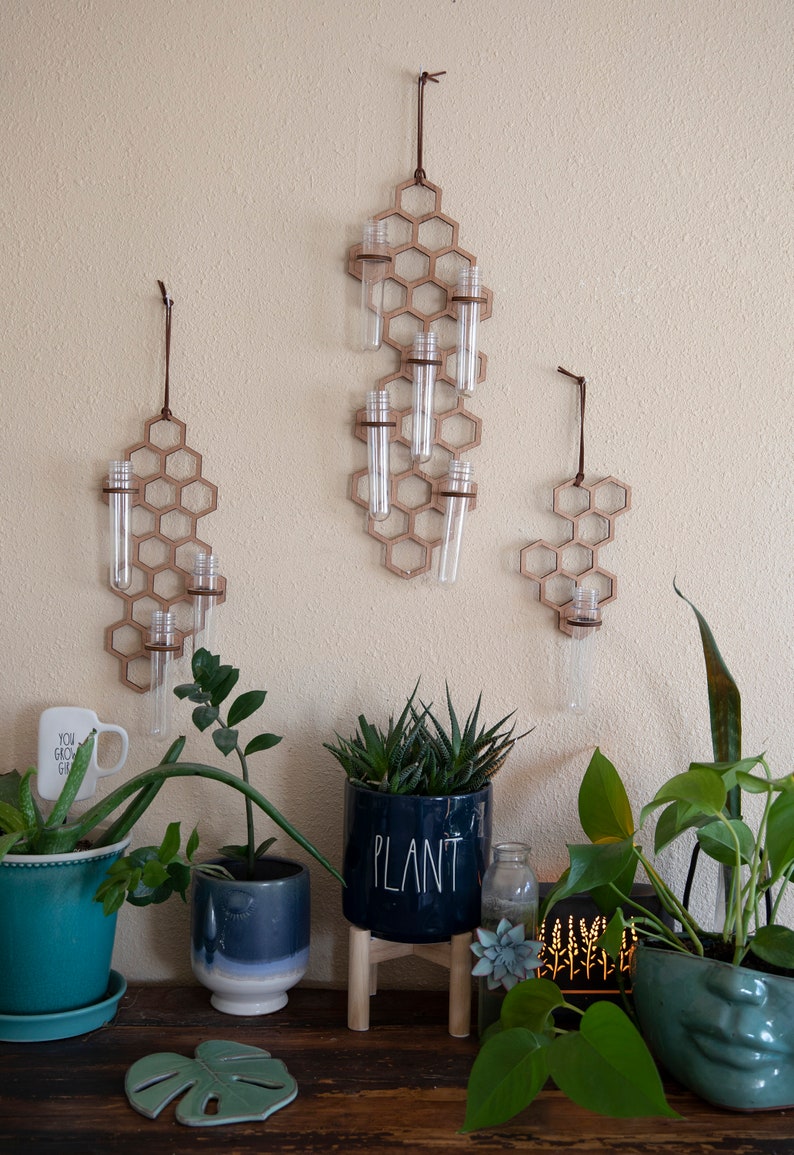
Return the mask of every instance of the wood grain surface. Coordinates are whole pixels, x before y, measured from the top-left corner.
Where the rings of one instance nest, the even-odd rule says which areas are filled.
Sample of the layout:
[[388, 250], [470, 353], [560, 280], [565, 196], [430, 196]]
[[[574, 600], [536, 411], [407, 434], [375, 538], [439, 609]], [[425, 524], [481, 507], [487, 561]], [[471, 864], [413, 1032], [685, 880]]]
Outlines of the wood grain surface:
[[[238, 1018], [219, 1014], [210, 1006], [208, 993], [201, 987], [174, 988], [138, 986], [126, 992], [114, 1023], [89, 1035], [54, 1042], [22, 1044], [0, 1043], [0, 1151], [5, 1155], [111, 1155], [179, 1155], [183, 1152], [289, 1153], [480, 1152], [532, 1151], [535, 1155], [690, 1155], [794, 1155], [794, 1111], [746, 1115], [711, 1108], [670, 1082], [669, 1099], [684, 1120], [612, 1120], [579, 1109], [551, 1088], [515, 1121], [490, 1131], [461, 1136], [467, 1078], [477, 1049], [475, 1038], [455, 1039], [447, 1033], [447, 1000], [445, 992], [382, 991], [372, 1001], [370, 1031], [353, 1033], [346, 1026], [346, 992], [298, 989], [283, 1012], [260, 1018]], [[200, 1041], [223, 1038], [262, 1047], [284, 1061], [300, 1087], [295, 1101], [263, 1122], [192, 1129], [175, 1122], [173, 1104], [152, 1121], [131, 1109], [124, 1093], [124, 1074], [137, 1059], [162, 1050], [192, 1055]]]

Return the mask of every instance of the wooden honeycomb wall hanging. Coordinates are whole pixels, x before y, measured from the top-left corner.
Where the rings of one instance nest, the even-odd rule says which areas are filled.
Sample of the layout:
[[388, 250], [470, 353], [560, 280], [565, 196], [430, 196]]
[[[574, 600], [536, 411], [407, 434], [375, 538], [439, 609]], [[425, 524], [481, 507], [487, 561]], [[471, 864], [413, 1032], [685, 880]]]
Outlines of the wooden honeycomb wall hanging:
[[[126, 590], [111, 589], [124, 603], [124, 616], [105, 629], [105, 650], [119, 659], [122, 683], [143, 694], [150, 688], [150, 659], [145, 645], [154, 610], [173, 611], [179, 650], [193, 632], [193, 564], [197, 552], [212, 554], [211, 546], [197, 537], [197, 522], [217, 508], [217, 487], [202, 476], [202, 455], [187, 444], [185, 423], [174, 417], [169, 406], [171, 326], [173, 300], [162, 281], [158, 281], [165, 310], [165, 378], [164, 405], [159, 413], [145, 422], [143, 439], [126, 449], [123, 460], [131, 462], [135, 488], [131, 512], [132, 582]], [[215, 602], [220, 605], [226, 598], [226, 579], [217, 575]], [[103, 489], [104, 501], [108, 500], [108, 486]]]
[[[468, 408], [471, 398], [458, 395], [455, 388], [457, 325], [457, 305], [452, 301], [459, 269], [478, 264], [475, 256], [459, 245], [459, 223], [441, 212], [442, 188], [416, 176], [396, 187], [394, 206], [372, 217], [387, 222], [389, 263], [384, 290], [383, 343], [399, 355], [398, 369], [378, 379], [377, 388], [390, 390], [392, 430], [390, 434], [391, 514], [383, 521], [367, 518], [367, 533], [384, 546], [384, 566], [402, 578], [413, 578], [430, 570], [433, 549], [440, 544], [446, 498], [440, 495], [451, 460], [457, 460], [481, 444], [481, 418]], [[436, 332], [440, 364], [436, 379], [433, 451], [429, 462], [415, 463], [411, 459], [412, 375], [409, 361], [416, 332]], [[366, 467], [352, 474], [351, 499], [361, 507], [368, 509], [368, 472]], [[348, 272], [361, 281], [361, 242], [350, 248]], [[481, 322], [492, 314], [493, 291], [482, 286]], [[365, 408], [356, 413], [355, 436], [366, 443]], [[478, 385], [486, 379], [487, 356], [478, 350]]]
[[[197, 536], [197, 521], [217, 508], [217, 487], [202, 476], [202, 456], [186, 443], [186, 425], [182, 421], [159, 414], [146, 421], [144, 439], [125, 450], [124, 459], [132, 462], [137, 491], [133, 499], [132, 522], [132, 583], [127, 591], [111, 591], [124, 602], [124, 616], [106, 628], [106, 650], [120, 661], [122, 682], [139, 693], [149, 690], [149, 658], [144, 645], [153, 610], [173, 610], [177, 629], [182, 638], [191, 637], [193, 620], [192, 599], [188, 591], [191, 584], [194, 556], [199, 552], [212, 553], [212, 547]], [[220, 578], [218, 604], [225, 599], [225, 580]]]

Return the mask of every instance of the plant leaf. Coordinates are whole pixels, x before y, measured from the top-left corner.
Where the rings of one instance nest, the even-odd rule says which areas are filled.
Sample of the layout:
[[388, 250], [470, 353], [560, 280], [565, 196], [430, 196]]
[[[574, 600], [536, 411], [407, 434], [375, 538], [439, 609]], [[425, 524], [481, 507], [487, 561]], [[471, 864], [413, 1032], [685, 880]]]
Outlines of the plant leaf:
[[[674, 581], [674, 590], [692, 609], [698, 621], [706, 670], [713, 754], [716, 762], [735, 762], [741, 758], [741, 704], [740, 693], [721, 655], [709, 626], [702, 614], [682, 593]], [[740, 804], [738, 791], [733, 791], [730, 800], [730, 817], [740, 817]]]
[[704, 852], [710, 857], [723, 865], [736, 866], [736, 844], [728, 827], [734, 832], [739, 844], [740, 860], [742, 864], [749, 865], [755, 852], [755, 840], [752, 832], [744, 822], [738, 819], [727, 819], [728, 826], [718, 819], [700, 828], [697, 832], [697, 838]]
[[771, 874], [773, 880], [781, 876], [794, 859], [794, 793], [788, 792], [779, 795], [772, 804], [769, 810], [766, 835], [766, 846]]
[[240, 695], [230, 707], [227, 722], [229, 726], [235, 726], [258, 710], [264, 702], [267, 692], [263, 690], [253, 690]]
[[161, 1053], [147, 1056], [130, 1066], [125, 1079], [125, 1089], [132, 1107], [149, 1118], [156, 1118], [166, 1106], [179, 1096], [183, 1096], [176, 1109], [176, 1118], [181, 1123], [193, 1126], [204, 1126], [263, 1120], [297, 1096], [297, 1085], [282, 1061], [273, 1059], [267, 1051], [245, 1044], [215, 1040], [199, 1043], [193, 1059], [174, 1053]]
[[213, 731], [212, 738], [217, 748], [226, 756], [234, 750], [237, 744], [238, 734], [237, 730], [231, 729], [226, 727]]
[[623, 783], [613, 764], [596, 747], [581, 783], [578, 800], [580, 822], [585, 833], [592, 842], [622, 841], [634, 834], [635, 826], [628, 796]]
[[784, 926], [776, 924], [759, 927], [750, 943], [750, 949], [755, 955], [771, 965], [787, 969], [794, 969], [794, 931]]
[[482, 1047], [476, 1058], [468, 1081], [466, 1113], [462, 1130], [465, 1132], [505, 1122], [529, 1105], [545, 1084], [548, 1074], [546, 1058], [549, 1048], [548, 1040], [543, 1036], [521, 1028], [514, 1028], [492, 1036]]
[[244, 753], [246, 757], [253, 753], [269, 749], [273, 747], [282, 741], [282, 737], [272, 734], [260, 734], [249, 741], [245, 748]]
[[621, 842], [610, 842], [594, 844], [576, 844], [568, 846], [570, 865], [566, 882], [559, 890], [555, 890], [555, 901], [583, 891], [589, 891], [597, 887], [605, 886], [617, 880], [629, 869], [635, 853], [632, 839], [628, 838]]
[[671, 778], [658, 790], [653, 800], [643, 808], [640, 821], [642, 826], [649, 813], [660, 805], [670, 802], [682, 802], [700, 809], [701, 813], [712, 816], [719, 814], [725, 806], [727, 795], [725, 784], [721, 776], [716, 770], [704, 765], [692, 765], [688, 770]]
[[192, 717], [193, 722], [199, 731], [203, 732], [209, 728], [217, 719], [219, 715], [219, 710], [217, 706], [211, 705], [200, 705], [193, 710]]
[[531, 979], [517, 983], [506, 995], [502, 1005], [500, 1017], [503, 1028], [523, 1027], [533, 1032], [540, 1033], [547, 1027], [549, 1018], [554, 1010], [565, 1005], [565, 1001], [559, 988], [553, 981], [536, 977]]
[[623, 1011], [613, 1004], [603, 1001], [592, 1004], [585, 1012], [578, 1031], [569, 1032], [554, 1039], [548, 1054], [549, 1073], [560, 1090], [579, 1105], [597, 1113], [617, 1118], [652, 1116], [681, 1117], [667, 1104], [658, 1071], [644, 1041]]

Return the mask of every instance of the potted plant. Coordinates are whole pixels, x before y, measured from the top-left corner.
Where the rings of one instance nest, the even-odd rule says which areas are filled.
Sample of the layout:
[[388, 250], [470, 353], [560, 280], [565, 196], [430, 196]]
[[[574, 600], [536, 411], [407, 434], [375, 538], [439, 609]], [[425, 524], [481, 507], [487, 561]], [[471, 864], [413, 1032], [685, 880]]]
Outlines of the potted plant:
[[382, 938], [403, 943], [435, 943], [471, 930], [479, 923], [481, 881], [488, 863], [491, 830], [492, 780], [521, 736], [514, 736], [514, 726], [507, 727], [511, 713], [490, 727], [480, 726], [481, 696], [461, 727], [447, 689], [448, 728], [425, 703], [416, 704], [418, 682], [396, 722], [390, 717], [386, 731], [359, 715], [357, 732], [348, 740], [336, 734], [337, 744], [324, 744], [346, 772], [343, 877], [343, 909], [346, 920]]
[[[245, 795], [246, 842], [222, 847], [218, 857], [198, 866], [193, 875], [191, 906], [191, 963], [195, 977], [213, 992], [211, 1001], [216, 1008], [230, 1014], [246, 1015], [272, 1013], [287, 1004], [287, 991], [302, 978], [308, 964], [310, 929], [310, 891], [308, 867], [299, 862], [267, 853], [274, 839], [256, 840], [252, 795]], [[251, 690], [234, 699], [225, 718], [220, 709], [236, 684], [239, 671], [220, 664], [219, 657], [199, 649], [192, 659], [193, 682], [175, 687], [175, 694], [194, 703], [192, 721], [199, 731], [210, 730], [215, 746], [225, 756], [236, 755], [244, 784], [250, 784], [248, 756], [275, 746], [282, 738], [269, 733], [258, 734], [241, 747], [237, 726], [261, 708], [267, 692], [263, 690]], [[341, 877], [306, 840], [281, 820], [280, 825], [341, 881]]]
[[[794, 1002], [794, 932], [780, 921], [781, 904], [794, 871], [794, 775], [774, 777], [764, 756], [741, 759], [740, 695], [702, 614], [692, 605], [698, 621], [706, 665], [714, 762], [696, 762], [663, 784], [635, 821], [623, 782], [611, 762], [596, 749], [579, 789], [579, 815], [589, 843], [569, 846], [570, 865], [548, 902], [587, 889], [610, 917], [601, 942], [614, 957], [628, 923], [625, 909], [631, 906], [633, 927], [641, 938], [633, 963], [633, 1001], [643, 1034], [654, 1056], [684, 1085], [716, 1106], [741, 1110], [780, 1109], [794, 1105], [794, 1048], [789, 1041]], [[519, 984], [511, 1007], [507, 996], [499, 1035], [480, 1052], [477, 1079], [470, 1087], [469, 1122], [476, 1127], [509, 1119], [532, 1099], [549, 1074], [576, 1102], [583, 1069], [594, 1080], [605, 1069], [604, 1056], [580, 1044], [550, 1044], [546, 1033], [556, 998], [537, 981]], [[648, 818], [659, 812], [653, 839], [654, 856], [688, 831], [695, 831], [694, 864], [701, 853], [715, 860], [723, 872], [724, 916], [718, 932], [703, 930], [689, 909], [688, 894], [679, 899], [639, 840]], [[642, 869], [664, 910], [679, 926], [677, 932], [629, 894], [638, 867]], [[637, 1114], [624, 1081], [619, 1094], [602, 1100], [607, 1114]], [[742, 818], [742, 798], [754, 795], [754, 820]], [[634, 1071], [648, 1068], [638, 1057]]]
[[[37, 1039], [65, 1037], [92, 1029], [111, 1018], [124, 988], [124, 978], [110, 971], [116, 915], [125, 898], [135, 906], [164, 901], [175, 892], [186, 896], [198, 840], [195, 830], [182, 853], [178, 823], [170, 823], [161, 845], [138, 848], [123, 858], [134, 825], [170, 778], [197, 777], [213, 780], [242, 794], [250, 805], [256, 806], [336, 877], [342, 878], [329, 862], [247, 779], [209, 765], [179, 761], [186, 739], [178, 738], [158, 766], [139, 774], [75, 817], [69, 813], [90, 763], [94, 737], [92, 733], [78, 750], [60, 796], [48, 814], [44, 814], [33, 792], [36, 768], [0, 775], [0, 924], [5, 929], [0, 941], [0, 1038]], [[231, 692], [240, 673], [206, 652], [193, 658], [203, 665], [204, 706], [211, 709]], [[240, 720], [258, 708], [260, 692], [238, 697], [228, 715]], [[247, 746], [248, 754], [276, 742], [273, 736], [260, 736]], [[222, 751], [231, 734], [216, 735], [216, 746]]]

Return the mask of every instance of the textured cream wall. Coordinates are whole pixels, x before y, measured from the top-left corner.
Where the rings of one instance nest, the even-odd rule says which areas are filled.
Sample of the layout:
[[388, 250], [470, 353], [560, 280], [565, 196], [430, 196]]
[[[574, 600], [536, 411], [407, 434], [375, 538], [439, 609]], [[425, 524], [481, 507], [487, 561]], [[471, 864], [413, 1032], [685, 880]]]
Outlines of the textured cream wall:
[[[257, 763], [266, 792], [339, 861], [342, 775], [321, 744], [363, 711], [384, 717], [422, 674], [424, 694], [441, 699], [445, 677], [464, 708], [482, 687], [489, 716], [517, 707], [520, 726], [535, 726], [497, 782], [496, 835], [529, 840], [539, 874], [553, 877], [578, 831], [575, 790], [596, 742], [626, 770], [637, 803], [666, 775], [709, 753], [706, 703], [695, 622], [671, 589], [674, 575], [706, 612], [745, 695], [745, 752], [766, 748], [780, 771], [791, 769], [794, 620], [786, 601], [792, 578], [792, 163], [794, 6], [784, 0], [545, 0], [168, 0], [23, 0], [3, 6], [2, 419], [3, 766], [33, 761], [38, 713], [49, 704], [81, 703], [131, 730], [130, 772], [153, 764], [160, 749], [145, 736], [146, 700], [122, 688], [102, 638], [119, 605], [104, 583], [106, 513], [96, 494], [107, 461], [133, 442], [162, 403], [162, 309], [155, 281], [163, 277], [175, 297], [172, 405], [220, 492], [219, 511], [201, 524], [231, 582], [222, 645], [249, 685], [268, 686], [267, 724], [286, 740]], [[426, 166], [495, 293], [494, 317], [482, 328], [489, 378], [474, 400], [485, 430], [475, 461], [482, 499], [468, 527], [461, 582], [445, 591], [427, 576], [406, 584], [387, 572], [347, 493], [349, 474], [364, 463], [363, 446], [351, 436], [351, 416], [388, 361], [353, 351], [357, 283], [346, 275], [346, 249], [415, 168], [415, 76], [422, 66], [449, 74], [428, 92]], [[560, 710], [567, 642], [516, 567], [520, 546], [560, 530], [551, 512], [551, 487], [573, 475], [576, 457], [576, 390], [554, 372], [558, 362], [589, 374], [588, 475], [615, 474], [633, 485], [634, 504], [601, 559], [620, 579], [620, 595], [598, 639], [600, 678], [591, 712], [579, 719]], [[187, 912], [178, 905], [123, 914], [115, 963], [131, 979], [187, 976]], [[238, 804], [209, 787], [182, 785], [165, 794], [138, 834], [156, 839], [169, 818], [200, 819], [204, 847], [242, 836]], [[314, 870], [313, 982], [343, 982], [347, 940], [336, 887]]]

